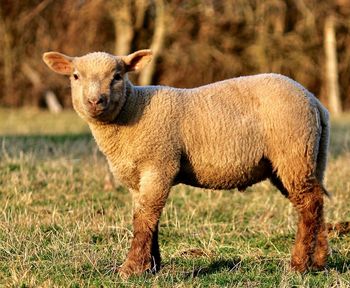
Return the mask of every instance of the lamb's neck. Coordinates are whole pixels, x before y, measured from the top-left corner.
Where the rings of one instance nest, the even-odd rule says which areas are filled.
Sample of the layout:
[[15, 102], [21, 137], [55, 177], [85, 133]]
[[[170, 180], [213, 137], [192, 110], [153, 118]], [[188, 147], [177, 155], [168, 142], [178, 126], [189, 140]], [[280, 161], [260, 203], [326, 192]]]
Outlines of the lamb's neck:
[[147, 94], [143, 87], [134, 86], [128, 79], [125, 84], [124, 95], [122, 100], [123, 104], [114, 121], [110, 122], [96, 122], [90, 121], [88, 124], [97, 144], [102, 152], [109, 158], [117, 153], [119, 149], [122, 149], [120, 142], [122, 142], [122, 138], [128, 133], [127, 130], [133, 129], [142, 113], [142, 107], [146, 98], [143, 94]]
[[131, 82], [127, 81], [125, 84], [125, 100], [123, 106], [114, 121], [110, 123], [105, 123], [101, 122], [95, 123], [88, 123], [94, 137], [100, 149], [107, 157], [111, 157], [122, 150], [127, 138], [137, 130], [138, 124], [143, 116], [145, 107], [149, 104], [154, 95], [156, 95], [160, 90], [171, 89], [170, 87], [162, 86], [134, 86]]
[[99, 148], [107, 157], [113, 153], [113, 149], [115, 148], [118, 141], [118, 126], [114, 125], [108, 124], [99, 125], [95, 123], [88, 123], [91, 131]]

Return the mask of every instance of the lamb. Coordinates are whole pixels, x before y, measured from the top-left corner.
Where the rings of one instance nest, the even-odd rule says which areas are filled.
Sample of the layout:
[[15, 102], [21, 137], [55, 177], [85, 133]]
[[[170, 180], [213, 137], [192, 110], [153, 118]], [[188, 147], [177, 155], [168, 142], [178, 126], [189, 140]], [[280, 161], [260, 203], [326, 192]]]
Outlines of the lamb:
[[149, 271], [155, 272], [159, 270], [161, 260], [158, 242], [158, 225], [160, 216], [172, 186], [181, 183], [203, 188], [218, 189], [244, 189], [267, 178], [293, 203], [299, 215], [298, 229], [291, 259], [291, 265], [294, 270], [302, 272], [312, 269], [323, 269], [327, 261], [328, 244], [323, 212], [323, 198], [327, 192], [323, 185], [329, 141], [329, 114], [317, 98], [298, 83], [284, 76], [276, 74], [264, 74], [234, 78], [192, 89], [181, 89], [163, 86], [134, 86], [128, 79], [128, 72], [139, 71], [151, 60], [152, 54], [150, 50], [141, 50], [126, 56], [116, 56], [102, 52], [95, 52], [79, 57], [70, 57], [57, 52], [44, 52], [43, 61], [55, 72], [70, 76], [73, 106], [77, 113], [87, 122], [100, 149], [106, 157], [113, 175], [128, 187], [133, 197], [133, 239], [126, 259], [118, 271], [123, 278]]

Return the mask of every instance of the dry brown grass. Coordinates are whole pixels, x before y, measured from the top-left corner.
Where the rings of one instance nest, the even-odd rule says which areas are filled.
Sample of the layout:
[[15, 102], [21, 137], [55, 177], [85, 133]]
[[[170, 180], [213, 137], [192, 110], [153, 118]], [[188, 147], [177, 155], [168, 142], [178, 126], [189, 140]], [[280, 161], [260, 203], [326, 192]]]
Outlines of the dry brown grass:
[[[105, 190], [103, 180], [107, 172], [107, 166], [83, 123], [71, 111], [58, 115], [23, 110], [17, 111], [0, 110], [1, 151], [0, 162], [0, 286], [15, 287], [131, 287], [139, 286], [156, 287], [289, 287], [293, 286], [310, 287], [348, 287], [350, 282], [350, 235], [330, 234], [332, 253], [327, 271], [303, 276], [291, 272], [289, 268], [290, 253], [296, 226], [295, 212], [290, 203], [266, 181], [250, 188], [245, 192], [203, 190], [181, 185], [174, 187], [162, 217], [160, 226], [160, 242], [163, 259], [163, 269], [155, 276], [135, 277], [124, 283], [115, 273], [116, 267], [121, 264], [127, 252], [131, 235], [131, 200], [128, 192], [122, 185], [112, 190]], [[331, 155], [327, 171], [326, 186], [333, 195], [332, 199], [326, 201], [326, 222], [337, 222], [350, 220], [350, 183], [350, 116], [333, 122]], [[11, 119], [5, 126], [3, 119]]]

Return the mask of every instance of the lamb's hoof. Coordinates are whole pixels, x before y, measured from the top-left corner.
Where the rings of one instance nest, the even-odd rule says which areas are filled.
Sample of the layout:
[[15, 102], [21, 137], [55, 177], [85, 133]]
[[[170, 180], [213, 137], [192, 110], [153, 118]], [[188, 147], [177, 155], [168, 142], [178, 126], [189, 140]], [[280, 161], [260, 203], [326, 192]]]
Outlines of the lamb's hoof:
[[139, 276], [144, 273], [151, 270], [150, 267], [152, 265], [135, 265], [134, 263], [130, 263], [126, 262], [118, 269], [118, 273], [120, 277], [124, 280], [127, 280], [129, 277], [134, 276]]
[[326, 268], [324, 264], [319, 264], [313, 263], [311, 267], [312, 271], [322, 271], [326, 269], [324, 268]]
[[311, 267], [312, 271], [321, 271], [326, 269], [327, 259], [327, 254], [321, 253], [323, 254], [319, 253], [318, 255], [316, 252], [312, 261]]
[[298, 261], [292, 260], [291, 263], [291, 268], [292, 270], [297, 272], [302, 273], [306, 272], [308, 269], [308, 268], [307, 264], [303, 261]]

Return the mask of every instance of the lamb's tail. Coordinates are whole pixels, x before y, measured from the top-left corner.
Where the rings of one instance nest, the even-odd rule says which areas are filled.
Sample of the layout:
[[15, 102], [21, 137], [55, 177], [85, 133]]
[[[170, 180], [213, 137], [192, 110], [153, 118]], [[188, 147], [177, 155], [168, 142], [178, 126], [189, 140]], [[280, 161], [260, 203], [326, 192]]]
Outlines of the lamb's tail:
[[[327, 161], [327, 156], [329, 144], [330, 136], [330, 130], [329, 113], [319, 101], [320, 100], [316, 100], [317, 102], [317, 106], [319, 122], [320, 132], [321, 132], [319, 142], [319, 146], [317, 158], [316, 171], [316, 176], [320, 183], [323, 184], [324, 175], [326, 167]], [[324, 192], [328, 196], [330, 196], [330, 193], [323, 187]]]

